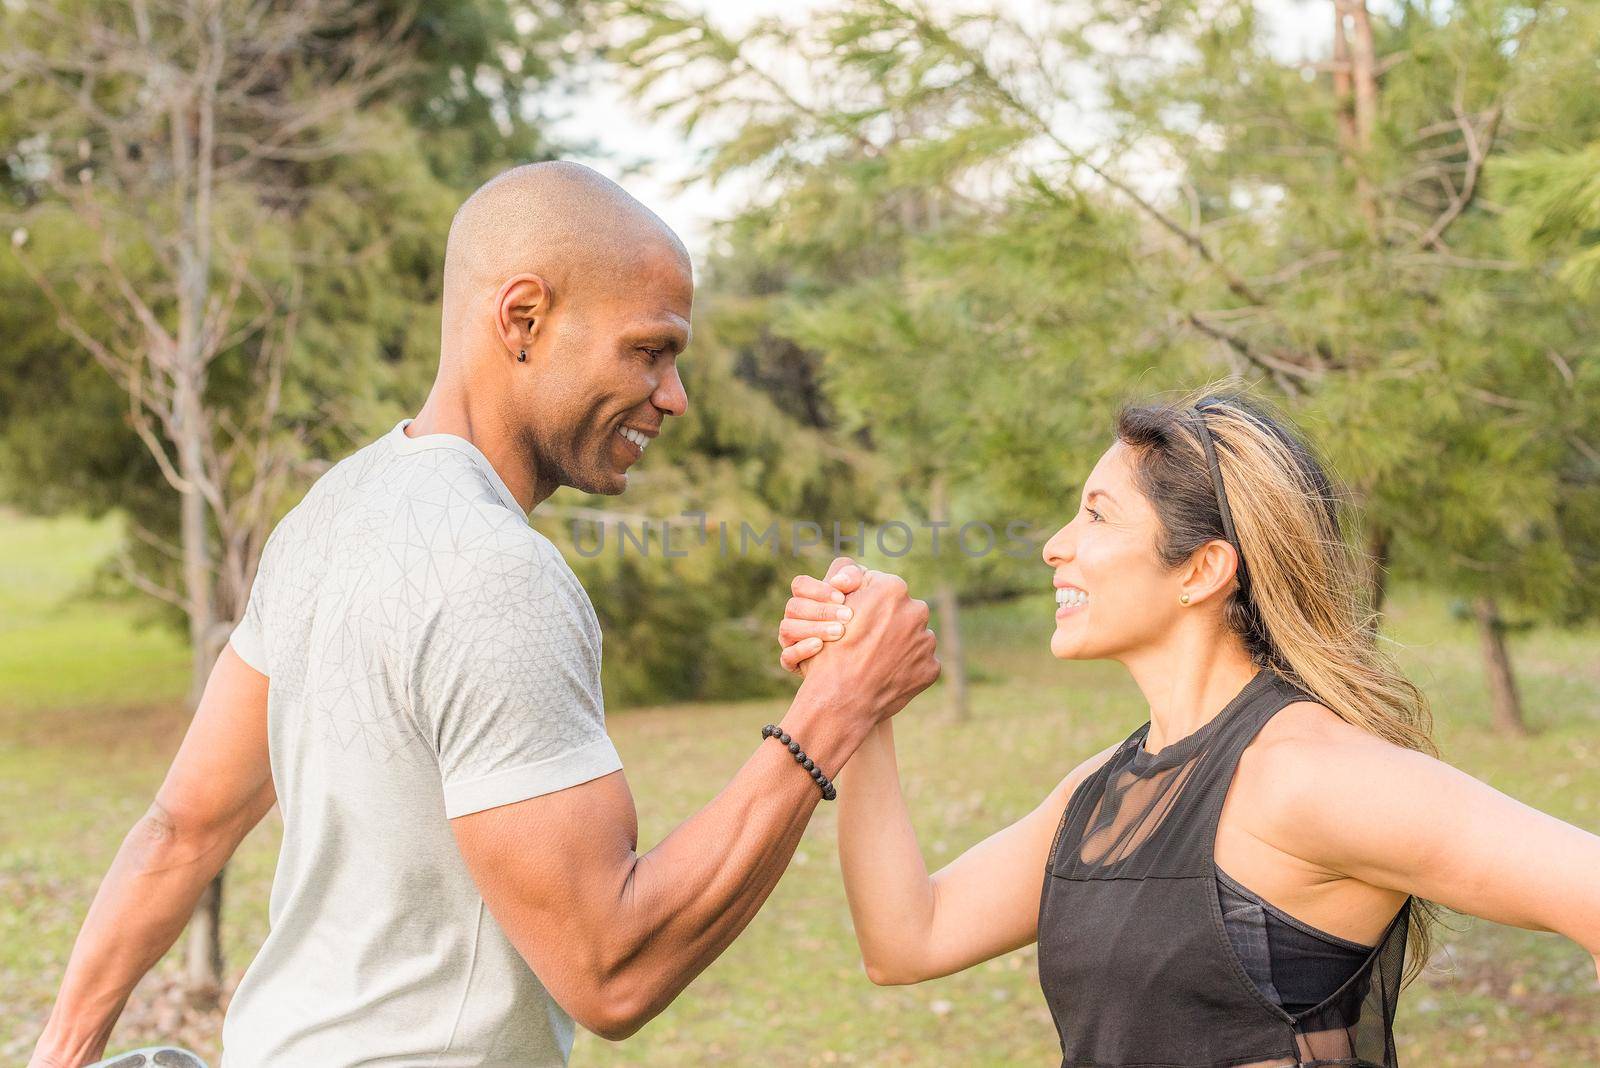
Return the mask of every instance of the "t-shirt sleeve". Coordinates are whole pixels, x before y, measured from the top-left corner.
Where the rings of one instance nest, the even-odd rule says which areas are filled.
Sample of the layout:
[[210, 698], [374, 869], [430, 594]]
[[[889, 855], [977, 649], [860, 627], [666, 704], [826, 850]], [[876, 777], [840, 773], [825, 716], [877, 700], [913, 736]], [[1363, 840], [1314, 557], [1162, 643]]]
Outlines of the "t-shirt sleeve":
[[554, 548], [524, 528], [514, 536], [490, 536], [497, 543], [452, 564], [461, 568], [418, 640], [413, 695], [420, 728], [429, 735], [438, 759], [448, 819], [569, 788], [618, 770], [622, 761], [605, 732], [600, 676], [600, 633], [585, 593]]
[[264, 622], [266, 591], [266, 556], [265, 551], [249, 594], [245, 612], [230, 634], [229, 643], [242, 661], [261, 674], [269, 676]]

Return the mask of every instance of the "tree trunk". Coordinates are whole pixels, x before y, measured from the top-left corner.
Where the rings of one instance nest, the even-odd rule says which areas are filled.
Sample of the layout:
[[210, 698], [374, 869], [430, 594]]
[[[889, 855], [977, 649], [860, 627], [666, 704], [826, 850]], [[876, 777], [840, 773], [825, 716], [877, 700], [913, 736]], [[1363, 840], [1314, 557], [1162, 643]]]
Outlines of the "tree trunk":
[[[1337, 120], [1344, 165], [1352, 172], [1356, 185], [1358, 203], [1369, 233], [1375, 239], [1378, 235], [1379, 216], [1376, 193], [1366, 174], [1367, 158], [1371, 149], [1377, 110], [1377, 93], [1375, 49], [1370, 21], [1364, 0], [1334, 0], [1335, 28], [1333, 43], [1334, 74], [1333, 80], [1337, 104]], [[1346, 16], [1351, 23], [1347, 31]]]
[[[183, 577], [191, 658], [191, 674], [188, 703], [191, 710], [197, 708], [215, 658], [212, 647], [215, 640], [214, 598], [213, 593], [214, 570], [211, 550], [208, 507], [198, 488], [194, 487], [180, 495], [180, 524]], [[198, 446], [179, 441], [180, 474], [192, 481], [201, 464]]]
[[185, 995], [190, 1004], [197, 1008], [213, 1008], [217, 1003], [220, 995], [223, 966], [220, 931], [221, 907], [225, 867], [204, 889], [189, 922]]
[[1377, 118], [1377, 96], [1375, 44], [1370, 19], [1365, 0], [1339, 0], [1340, 5], [1348, 12], [1351, 22], [1350, 58], [1351, 64], [1351, 79], [1354, 97], [1356, 136], [1359, 150], [1364, 153], [1371, 151]]
[[953, 585], [946, 580], [941, 580], [936, 589], [939, 631], [939, 651], [942, 668], [941, 676], [946, 681], [951, 717], [959, 723], [969, 718], [968, 683], [965, 666], [959, 619], [959, 599]]
[[[959, 723], [967, 720], [970, 714], [968, 683], [960, 625], [959, 598], [956, 588], [944, 575], [942, 567], [935, 591], [935, 605], [938, 615], [939, 654], [942, 666], [941, 677], [945, 680], [951, 718]], [[949, 523], [947, 488], [943, 474], [934, 476], [931, 488], [930, 519], [937, 523]]]
[[1344, 8], [1341, 0], [1335, 0], [1334, 7], [1335, 17], [1332, 54], [1333, 64], [1332, 80], [1337, 104], [1336, 118], [1340, 144], [1344, 152], [1346, 165], [1352, 165], [1352, 156], [1356, 152], [1358, 143], [1353, 104], [1353, 85], [1349, 43]]
[[[200, 348], [198, 309], [203, 308], [204, 270], [198, 267], [185, 271], [185, 281], [195, 289], [180, 304], [177, 367], [174, 377], [173, 416], [169, 431], [174, 441], [178, 471], [185, 484], [180, 494], [180, 524], [183, 577], [191, 655], [190, 710], [197, 708], [219, 650], [215, 587], [217, 576], [212, 549], [210, 507], [201, 486], [206, 477], [205, 454], [206, 443], [204, 402], [205, 360]], [[220, 935], [221, 871], [200, 899], [189, 925], [185, 990], [188, 1000], [197, 1007], [214, 1006], [221, 988], [223, 963]]]
[[1494, 598], [1485, 596], [1474, 599], [1473, 608], [1479, 631], [1489, 690], [1493, 725], [1498, 732], [1517, 737], [1527, 736], [1530, 732], [1525, 721], [1505, 638], [1505, 627]]
[[[172, 414], [168, 432], [173, 441], [180, 478], [180, 532], [191, 651], [190, 708], [197, 708], [216, 658], [217, 631], [215, 586], [218, 577], [211, 545], [211, 506], [205, 494], [207, 445], [212, 441], [205, 400], [208, 364], [205, 313], [210, 292], [212, 261], [211, 219], [214, 85], [201, 77], [192, 98], [175, 103], [171, 112], [172, 150], [182, 192], [178, 243], [177, 330], [174, 352]], [[223, 966], [220, 930], [222, 870], [201, 896], [189, 924], [185, 993], [192, 1005], [213, 1007], [221, 989]], [[220, 15], [197, 8], [191, 12], [207, 24], [203, 39], [220, 47]]]
[[1390, 559], [1390, 535], [1388, 530], [1382, 526], [1374, 525], [1368, 534], [1366, 548], [1368, 572], [1368, 603], [1372, 612], [1381, 619], [1385, 607]]
[[[204, 476], [199, 422], [202, 412], [196, 390], [180, 389], [177, 406], [179, 425], [177, 448], [180, 473], [191, 485], [180, 497], [181, 543], [191, 651], [190, 709], [197, 707], [219, 650], [213, 585], [215, 577], [210, 541], [209, 509], [197, 483]], [[220, 925], [222, 870], [202, 896], [189, 923], [185, 993], [190, 1003], [198, 1007], [214, 1006], [220, 991], [223, 971]], [[184, 394], [194, 394], [185, 404]]]

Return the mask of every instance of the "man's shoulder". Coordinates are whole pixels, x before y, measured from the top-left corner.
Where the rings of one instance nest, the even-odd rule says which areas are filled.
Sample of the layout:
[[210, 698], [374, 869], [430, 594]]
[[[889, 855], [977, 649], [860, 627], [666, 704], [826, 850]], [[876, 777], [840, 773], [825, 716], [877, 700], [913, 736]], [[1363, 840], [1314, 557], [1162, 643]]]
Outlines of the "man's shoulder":
[[321, 534], [330, 536], [340, 531], [340, 522], [348, 523], [362, 511], [373, 486], [395, 481], [385, 477], [394, 456], [383, 437], [330, 464], [314, 479], [301, 498], [278, 523], [272, 534], [273, 541], [297, 540]]
[[584, 588], [554, 543], [517, 516], [486, 510], [481, 514], [460, 518], [453, 530], [454, 536], [431, 552], [430, 564], [443, 578], [438, 588], [440, 609], [453, 612], [471, 609], [543, 616], [570, 614], [586, 626], [595, 625], [592, 605]]
[[504, 605], [554, 600], [592, 614], [586, 593], [557, 547], [502, 497], [501, 492], [470, 457], [457, 449], [435, 448], [397, 453], [387, 438], [381, 438], [329, 467], [274, 530], [269, 546], [290, 570], [305, 571], [312, 582], [332, 564], [335, 571], [355, 572], [374, 578], [392, 600], [409, 603], [414, 610], [482, 602]]
[[421, 595], [414, 607], [421, 625], [419, 651], [474, 649], [470, 659], [481, 672], [494, 662], [511, 678], [538, 675], [542, 666], [555, 661], [574, 671], [581, 667], [597, 681], [602, 639], [598, 618], [585, 591], [553, 543], [524, 523], [516, 527], [498, 525], [430, 560], [431, 575], [418, 581], [403, 580]]
[[445, 555], [472, 554], [486, 545], [501, 547], [526, 542], [530, 531], [524, 514], [509, 505], [491, 479], [471, 457], [456, 448], [437, 447], [397, 450], [391, 433], [337, 462], [311, 487], [300, 507], [300, 524], [325, 529], [334, 527], [357, 540], [354, 548], [392, 546], [415, 562], [419, 554]]

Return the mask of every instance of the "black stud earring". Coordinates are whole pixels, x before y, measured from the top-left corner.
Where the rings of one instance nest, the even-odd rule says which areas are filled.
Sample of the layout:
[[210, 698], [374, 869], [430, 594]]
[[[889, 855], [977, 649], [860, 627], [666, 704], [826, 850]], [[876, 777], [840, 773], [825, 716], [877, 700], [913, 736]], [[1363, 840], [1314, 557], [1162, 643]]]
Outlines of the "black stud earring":
[[520, 362], [526, 362], [527, 354], [525, 349], [519, 351], [518, 360]]

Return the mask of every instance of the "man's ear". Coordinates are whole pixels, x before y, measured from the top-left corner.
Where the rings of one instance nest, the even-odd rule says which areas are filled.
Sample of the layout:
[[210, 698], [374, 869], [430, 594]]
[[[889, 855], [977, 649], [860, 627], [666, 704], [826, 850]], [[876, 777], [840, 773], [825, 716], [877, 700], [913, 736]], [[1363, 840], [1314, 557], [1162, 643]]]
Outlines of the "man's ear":
[[1212, 540], [1195, 552], [1186, 566], [1181, 592], [1188, 595], [1190, 604], [1197, 604], [1226, 590], [1237, 570], [1238, 556], [1232, 545], [1222, 540]]
[[511, 358], [524, 359], [522, 355], [532, 349], [543, 329], [551, 307], [553, 296], [550, 286], [541, 276], [530, 273], [522, 273], [507, 279], [498, 292], [495, 307], [495, 325], [497, 333]]

